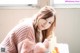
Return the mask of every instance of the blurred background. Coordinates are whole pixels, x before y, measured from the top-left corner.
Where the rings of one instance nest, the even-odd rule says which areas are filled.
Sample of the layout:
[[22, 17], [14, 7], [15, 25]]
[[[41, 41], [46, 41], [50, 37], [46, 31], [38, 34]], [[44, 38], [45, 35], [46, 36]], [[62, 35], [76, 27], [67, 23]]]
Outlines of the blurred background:
[[[16, 5], [12, 5], [14, 4], [10, 5], [10, 4], [6, 5], [7, 3], [2, 5], [1, 3], [0, 6], [0, 42], [5, 38], [8, 33], [14, 26], [18, 24], [21, 19], [26, 18], [30, 18], [31, 17], [38, 12], [40, 8], [46, 5], [50, 5], [54, 7], [57, 13], [56, 12], [57, 19], [55, 35], [57, 36], [57, 39], [58, 43], [67, 43], [69, 46], [69, 53], [80, 53], [80, 49], [79, 51], [80, 47], [80, 27], [79, 29], [80, 25], [80, 8], [74, 7], [68, 8], [71, 6], [67, 7], [63, 6], [62, 7], [51, 4], [54, 3], [50, 0], [36, 0], [36, 2], [32, 4], [31, 3], [25, 4], [23, 4], [24, 2], [22, 4], [20, 3]], [[32, 1], [33, 3], [33, 0]]]

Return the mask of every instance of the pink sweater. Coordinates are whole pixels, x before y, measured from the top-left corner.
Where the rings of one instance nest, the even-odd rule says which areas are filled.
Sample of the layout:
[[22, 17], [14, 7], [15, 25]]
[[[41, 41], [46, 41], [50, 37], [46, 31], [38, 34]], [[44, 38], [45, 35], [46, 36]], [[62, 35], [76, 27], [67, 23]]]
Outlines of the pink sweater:
[[[24, 22], [20, 24], [13, 28], [9, 33], [1, 44], [1, 45], [5, 47], [6, 50], [5, 53], [34, 53], [33, 50], [35, 45], [36, 45], [35, 41], [35, 37], [34, 30], [32, 23], [31, 24], [26, 22]], [[41, 53], [41, 52], [40, 51], [40, 53]]]
[[31, 23], [28, 19], [29, 22], [24, 22], [18, 25], [11, 30], [6, 37], [2, 42], [1, 45], [5, 47], [6, 51], [5, 49], [5, 53], [46, 53], [42, 51], [45, 49], [46, 50], [47, 47], [45, 48], [44, 45], [46, 46], [48, 46], [48, 42], [46, 41], [45, 41], [42, 43], [36, 43], [35, 40], [35, 35], [33, 25], [31, 20]]

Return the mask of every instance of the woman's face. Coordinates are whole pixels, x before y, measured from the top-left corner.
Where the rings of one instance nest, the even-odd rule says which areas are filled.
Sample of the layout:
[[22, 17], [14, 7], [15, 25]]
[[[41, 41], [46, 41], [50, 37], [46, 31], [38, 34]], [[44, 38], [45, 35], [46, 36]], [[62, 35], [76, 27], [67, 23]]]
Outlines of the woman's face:
[[51, 17], [46, 19], [41, 19], [43, 18], [39, 19], [38, 24], [38, 28], [39, 30], [43, 30], [47, 29], [51, 26], [54, 21], [54, 16]]

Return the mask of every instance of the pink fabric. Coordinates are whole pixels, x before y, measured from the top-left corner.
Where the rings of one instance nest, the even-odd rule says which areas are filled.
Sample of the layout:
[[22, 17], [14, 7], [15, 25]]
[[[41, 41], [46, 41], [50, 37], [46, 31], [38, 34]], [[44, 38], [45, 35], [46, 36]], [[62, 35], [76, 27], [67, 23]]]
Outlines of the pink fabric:
[[[35, 39], [33, 26], [30, 24], [26, 24], [28, 23], [24, 22], [20, 24], [15, 27], [13, 28], [15, 29], [12, 29], [4, 40], [1, 44], [2, 45], [6, 48], [6, 53], [20, 53], [21, 49], [22, 43], [25, 39], [29, 39], [27, 40], [30, 41], [34, 43], [35, 43]], [[29, 51], [31, 47], [29, 48], [28, 49], [27, 51]], [[28, 45], [29, 47], [29, 43], [25, 43]]]
[[[34, 50], [38, 48], [42, 46], [35, 46], [39, 44], [37, 43], [36, 45], [35, 40], [35, 38], [34, 29], [32, 24], [28, 24], [25, 22], [24, 22], [20, 24], [13, 28], [15, 29], [11, 30], [7, 36], [1, 44], [2, 45], [6, 48], [6, 53], [35, 53], [37, 52], [33, 52], [37, 50]], [[43, 44], [42, 42], [41, 44]], [[41, 51], [40, 53], [42, 53]]]

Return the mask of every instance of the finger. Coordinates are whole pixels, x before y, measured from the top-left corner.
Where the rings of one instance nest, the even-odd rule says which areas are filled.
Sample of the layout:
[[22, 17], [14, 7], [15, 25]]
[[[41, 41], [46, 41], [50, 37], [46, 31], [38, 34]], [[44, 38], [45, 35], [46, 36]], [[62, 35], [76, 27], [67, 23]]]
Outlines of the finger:
[[49, 46], [49, 41], [50, 40], [46, 39], [45, 40], [43, 43], [47, 49]]

